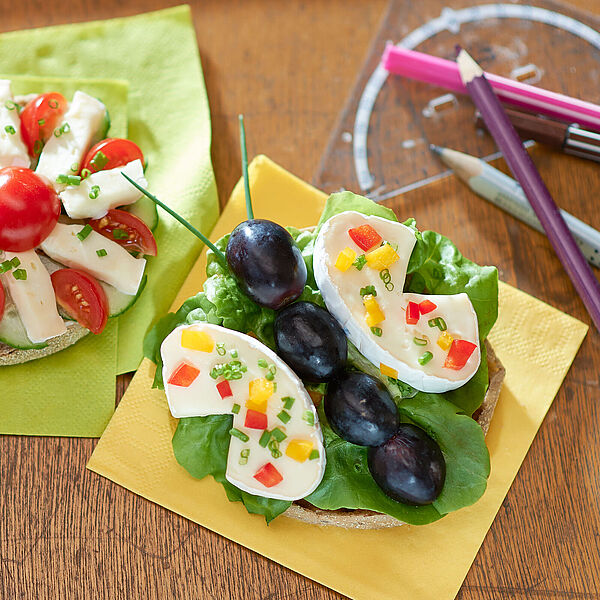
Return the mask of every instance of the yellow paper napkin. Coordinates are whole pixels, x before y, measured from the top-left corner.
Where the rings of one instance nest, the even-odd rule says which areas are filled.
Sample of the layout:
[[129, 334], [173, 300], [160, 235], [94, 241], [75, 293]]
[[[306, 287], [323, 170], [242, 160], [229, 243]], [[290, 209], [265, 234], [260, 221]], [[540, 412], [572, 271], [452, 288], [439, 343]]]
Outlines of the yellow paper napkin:
[[[155, 367], [145, 359], [87, 465], [90, 469], [147, 498], [304, 575], [353, 598], [364, 600], [449, 600], [455, 596], [586, 333], [587, 325], [503, 283], [500, 287], [499, 319], [489, 339], [508, 372], [487, 439], [493, 469], [486, 492], [478, 503], [424, 527], [408, 526], [383, 530], [367, 531], [311, 526], [280, 516], [267, 527], [262, 517], [248, 514], [240, 503], [228, 503], [223, 488], [210, 478], [195, 480], [175, 461], [170, 442], [177, 423], [170, 416], [163, 391], [150, 389]], [[256, 216], [302, 227], [316, 223], [326, 196], [261, 156], [251, 163], [250, 174]], [[213, 234], [214, 240], [244, 219], [243, 190], [238, 184]], [[202, 256], [186, 281], [174, 308], [200, 288], [205, 277]], [[361, 548], [358, 566], [356, 549]]]

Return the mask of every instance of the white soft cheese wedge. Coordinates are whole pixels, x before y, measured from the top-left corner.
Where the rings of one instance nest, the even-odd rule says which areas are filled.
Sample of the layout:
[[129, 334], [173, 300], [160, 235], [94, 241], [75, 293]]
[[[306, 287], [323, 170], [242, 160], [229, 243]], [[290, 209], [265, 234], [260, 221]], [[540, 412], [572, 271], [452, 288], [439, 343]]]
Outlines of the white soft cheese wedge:
[[62, 190], [65, 186], [56, 182], [56, 178], [60, 175], [77, 174], [83, 158], [104, 123], [106, 108], [102, 102], [80, 91], [76, 91], [72, 101], [57, 129], [63, 128], [63, 133], [59, 136], [52, 135], [42, 150], [36, 170], [36, 173], [46, 176], [58, 191]]
[[94, 218], [99, 218], [105, 215], [109, 209], [134, 203], [140, 198], [141, 194], [132, 184], [123, 177], [122, 172], [126, 174], [142, 187], [147, 187], [147, 182], [144, 176], [143, 165], [139, 159], [129, 163], [125, 166], [94, 173], [85, 179], [77, 186], [69, 186], [59, 194], [64, 207], [68, 215], [73, 219]]
[[[429, 296], [425, 295], [403, 293], [407, 266], [416, 240], [413, 231], [404, 225], [381, 218], [348, 211], [332, 217], [322, 227], [315, 243], [313, 263], [316, 281], [328, 309], [340, 323], [350, 339], [364, 356], [386, 374], [397, 373], [397, 378], [422, 391], [440, 393], [461, 387], [473, 376], [479, 367], [480, 357], [477, 316], [467, 294]], [[386, 286], [378, 270], [366, 265], [360, 270], [352, 266], [344, 272], [334, 266], [339, 253], [346, 248], [352, 249], [359, 255], [365, 253], [350, 237], [348, 230], [365, 224], [371, 225], [385, 241], [397, 248], [398, 260], [388, 267], [392, 285]], [[381, 330], [381, 336], [374, 334], [366, 320], [367, 311], [360, 290], [369, 285], [374, 287], [377, 294], [374, 298], [385, 318], [375, 326]], [[476, 346], [465, 365], [459, 369], [448, 368], [445, 364], [453, 340], [464, 340]], [[408, 302], [420, 303], [427, 299], [438, 307], [429, 313], [420, 315], [416, 324], [407, 324], [406, 313]], [[428, 322], [441, 316], [448, 329], [444, 332], [437, 326], [430, 327]], [[425, 365], [420, 364], [419, 360], [428, 351], [433, 355]], [[438, 339], [444, 333], [444, 337], [438, 345]]]
[[0, 168], [11, 166], [20, 167], [30, 167], [30, 161], [26, 147], [21, 138], [19, 113], [12, 94], [11, 87], [11, 82], [8, 80], [0, 80]]
[[[77, 268], [84, 270], [100, 280], [113, 286], [125, 294], [133, 295], [137, 293], [144, 271], [146, 262], [145, 258], [135, 258], [117, 243], [101, 235], [95, 231], [91, 231], [83, 241], [76, 236], [83, 229], [83, 225], [58, 223], [50, 234], [43, 242], [40, 247], [49, 257], [68, 267]], [[98, 250], [106, 250], [106, 255], [98, 257]]]
[[[322, 479], [326, 461], [321, 431], [316, 410], [300, 379], [277, 355], [256, 339], [235, 331], [211, 324], [197, 324], [177, 327], [162, 343], [163, 377], [169, 407], [173, 416], [177, 418], [223, 414], [233, 414], [233, 427], [244, 439], [231, 435], [226, 472], [227, 480], [240, 489], [259, 496], [287, 500], [296, 500], [306, 496], [316, 489]], [[279, 443], [278, 452], [268, 446], [262, 447], [259, 442], [265, 430], [250, 427], [252, 416], [264, 419], [259, 425], [271, 432], [277, 428], [285, 437]], [[240, 378], [226, 380], [211, 370], [233, 361], [245, 368]], [[259, 361], [263, 364], [273, 365], [274, 380], [265, 379], [269, 369], [259, 365]], [[255, 394], [258, 387], [264, 390], [262, 395]], [[256, 413], [248, 415], [248, 411], [256, 409]]]
[[55, 295], [50, 276], [34, 249], [22, 253], [5, 252], [3, 260], [11, 260], [15, 257], [19, 259], [20, 265], [16, 268], [25, 270], [27, 275], [26, 280], [18, 280], [14, 278], [12, 270], [1, 276], [16, 307], [29, 339], [36, 344], [66, 333], [66, 324], [58, 313]]

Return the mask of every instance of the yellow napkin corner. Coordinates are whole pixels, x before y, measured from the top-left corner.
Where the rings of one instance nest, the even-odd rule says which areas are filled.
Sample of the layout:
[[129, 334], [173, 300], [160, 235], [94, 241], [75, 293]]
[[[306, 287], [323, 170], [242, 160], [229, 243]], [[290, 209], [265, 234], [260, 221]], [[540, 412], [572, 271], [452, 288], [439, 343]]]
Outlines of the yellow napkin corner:
[[[195, 480], [175, 460], [170, 443], [177, 422], [170, 416], [163, 391], [150, 389], [155, 366], [144, 360], [89, 462], [90, 469], [147, 498], [304, 575], [353, 598], [364, 600], [449, 600], [456, 595], [485, 536], [588, 329], [585, 324], [509, 286], [501, 284], [499, 319], [489, 339], [508, 372], [487, 439], [493, 466], [486, 493], [479, 502], [426, 527], [405, 526], [384, 530], [367, 531], [311, 526], [281, 516], [267, 527], [262, 517], [248, 514], [240, 503], [228, 503], [223, 488], [211, 479]], [[264, 157], [257, 157], [249, 167], [256, 216], [269, 218], [283, 224], [302, 227], [316, 224], [326, 196]], [[238, 184], [212, 235], [213, 240], [232, 230], [244, 217], [243, 190]], [[188, 277], [176, 301], [175, 309], [184, 299], [200, 290], [204, 277], [204, 252]], [[361, 551], [361, 569], [356, 569], [356, 548]]]

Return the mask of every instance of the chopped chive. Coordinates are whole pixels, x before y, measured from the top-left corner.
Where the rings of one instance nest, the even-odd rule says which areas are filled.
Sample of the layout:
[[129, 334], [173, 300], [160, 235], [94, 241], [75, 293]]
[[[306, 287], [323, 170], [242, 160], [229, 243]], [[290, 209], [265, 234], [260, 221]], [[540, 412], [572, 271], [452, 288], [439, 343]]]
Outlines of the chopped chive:
[[240, 452], [241, 457], [248, 458], [250, 454], [250, 449], [248, 448], [244, 449]]
[[243, 115], [239, 114], [239, 121], [240, 143], [241, 152], [242, 166], [245, 194], [247, 218], [249, 220], [253, 220], [254, 218], [250, 192], [248, 169], [248, 163], [245, 132]]
[[16, 269], [12, 272], [13, 276], [16, 280], [26, 280], [27, 278], [27, 273], [25, 269]]
[[129, 236], [125, 230], [117, 228], [116, 228], [112, 230], [112, 235], [114, 239], [127, 239]]
[[18, 267], [21, 263], [20, 259], [16, 256], [12, 258], [10, 262], [11, 263], [13, 268], [14, 268]]
[[381, 337], [382, 335], [382, 329], [378, 327], [371, 327], [370, 329], [374, 336]]
[[12, 269], [13, 268], [12, 264], [10, 260], [6, 260], [1, 263], [0, 264], [0, 273], [4, 273]]
[[295, 398], [288, 396], [287, 397], [283, 397], [282, 400], [284, 408], [288, 410], [291, 409], [295, 401]]
[[69, 123], [65, 122], [62, 126], [61, 129], [62, 133], [69, 133], [71, 129]]
[[55, 99], [50, 99], [48, 102], [49, 106], [53, 109], [57, 109], [59, 106], [59, 104], [57, 100]]
[[271, 437], [271, 433], [267, 430], [265, 430], [262, 434], [259, 440], [259, 444], [261, 447], [266, 448], [268, 444]]
[[235, 414], [239, 414], [241, 407], [239, 404], [235, 403], [234, 403], [232, 407], [232, 413]]
[[87, 223], [76, 235], [80, 241], [84, 241], [89, 235], [93, 230], [91, 226]]
[[15, 130], [14, 126], [10, 125], [6, 125], [4, 129], [8, 134], [12, 135], [16, 134], [16, 130]]
[[423, 346], [427, 345], [427, 339], [425, 338], [419, 338], [415, 336], [413, 339], [414, 344], [419, 346]]
[[305, 410], [303, 414], [302, 419], [309, 424], [309, 425], [314, 426], [315, 423], [314, 418], [314, 413], [310, 410]]
[[278, 442], [280, 442], [284, 440], [287, 436], [283, 431], [276, 427], [271, 432], [271, 436]]
[[274, 364], [270, 364], [268, 368], [271, 373], [276, 374], [277, 369], [275, 365]]
[[364, 253], [356, 258], [352, 264], [357, 270], [361, 271], [367, 262]]
[[89, 198], [92, 199], [96, 199], [98, 196], [100, 192], [100, 187], [97, 185], [93, 185], [89, 194]]
[[45, 119], [39, 119], [38, 121], [38, 125], [41, 126], [45, 125]]
[[373, 285], [369, 285], [360, 289], [360, 293], [361, 297], [362, 297], [366, 295], [371, 295], [375, 297], [377, 296], [377, 292], [374, 286]]
[[277, 449], [271, 451], [271, 456], [276, 459], [281, 457], [282, 455], [281, 451]]
[[249, 440], [249, 436], [244, 433], [236, 428], [233, 428], [229, 430], [229, 434], [232, 436], [236, 437], [241, 440], [241, 441], [246, 442]]
[[88, 177], [92, 174], [91, 170], [84, 168], [83, 170], [82, 168], [81, 175], [82, 179], [84, 179]]
[[309, 456], [309, 460], [314, 460], [319, 458], [320, 456], [320, 454], [318, 450], [314, 449], [310, 452]]
[[265, 378], [269, 381], [273, 381], [274, 377], [274, 374], [272, 372], [268, 372], [265, 374]]
[[96, 253], [98, 257], [103, 257], [107, 256], [107, 252], [106, 249], [102, 249], [104, 248], [97, 250]]
[[439, 331], [444, 331], [447, 329], [447, 325], [442, 317], [439, 317], [431, 319], [428, 322], [429, 327], [437, 327], [441, 330]]
[[224, 343], [220, 343], [216, 345], [218, 355], [223, 356], [226, 354], [225, 344]]
[[258, 360], [258, 366], [262, 368], [267, 368], [268, 364], [266, 360], [262, 358]]
[[233, 358], [237, 358], [238, 356], [238, 351], [236, 349], [232, 349], [230, 352], [230, 353]]
[[71, 172], [76, 173], [79, 171], [79, 164], [77, 163], [73, 163], [70, 168]]
[[431, 352], [427, 351], [417, 359], [420, 365], [426, 365], [433, 358], [433, 354]]
[[81, 176], [61, 174], [56, 177], [56, 182], [60, 184], [64, 184], [76, 186], [80, 185], [81, 181]]
[[93, 166], [95, 171], [101, 170], [105, 167], [108, 162], [108, 158], [102, 151], [98, 151], [94, 156], [90, 162], [90, 165]]
[[9, 110], [13, 110], [18, 109], [18, 106], [14, 101], [8, 100], [5, 103], [5, 107]]
[[287, 423], [291, 420], [291, 416], [284, 410], [282, 410], [277, 416], [283, 423]]
[[33, 148], [34, 154], [37, 155], [41, 153], [43, 147], [43, 143], [39, 139], [35, 141]]
[[210, 370], [210, 377], [214, 379], [216, 379], [218, 378], [220, 374], [217, 368], [216, 367]]
[[242, 465], [246, 465], [248, 462], [248, 458], [246, 457], [240, 456], [239, 460], [239, 464]]

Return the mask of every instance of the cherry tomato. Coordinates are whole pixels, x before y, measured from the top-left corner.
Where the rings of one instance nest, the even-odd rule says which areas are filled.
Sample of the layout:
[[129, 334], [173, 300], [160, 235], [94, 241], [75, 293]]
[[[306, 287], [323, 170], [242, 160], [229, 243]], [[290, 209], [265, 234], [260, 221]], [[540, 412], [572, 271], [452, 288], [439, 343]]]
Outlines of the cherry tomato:
[[5, 294], [2, 282], [0, 280], [0, 320], [1, 322], [3, 316], [5, 305]]
[[18, 167], [7, 167], [0, 170], [0, 249], [16, 252], [21, 252], [29, 250], [39, 245], [51, 232], [57, 223], [61, 208], [60, 200], [55, 191], [49, 183], [29, 169]]
[[67, 108], [67, 101], [60, 93], [54, 92], [50, 92], [39, 96], [28, 103], [20, 114], [21, 124], [21, 132], [23, 140], [27, 147], [30, 156], [34, 157], [39, 155], [43, 146], [53, 133], [60, 122]]
[[[89, 150], [84, 159], [82, 165], [82, 169], [88, 169], [92, 172], [111, 169], [128, 164], [128, 163], [138, 159], [144, 164], [144, 158], [141, 150], [135, 143], [127, 139], [115, 138], [107, 138], [97, 143]], [[96, 159], [96, 154], [101, 153]]]
[[90, 226], [99, 233], [111, 240], [116, 242], [128, 250], [140, 252], [146, 255], [156, 256], [157, 252], [157, 246], [152, 232], [140, 218], [125, 211], [117, 209], [110, 209], [107, 214], [103, 217], [89, 221]]
[[63, 308], [68, 315], [93, 333], [98, 334], [102, 332], [107, 322], [109, 310], [108, 301], [104, 290], [95, 278], [79, 269], [65, 268], [56, 271], [50, 276], [58, 304]]

